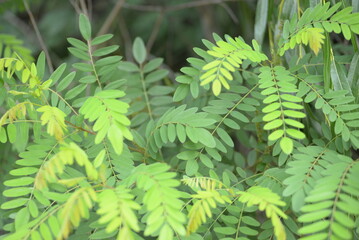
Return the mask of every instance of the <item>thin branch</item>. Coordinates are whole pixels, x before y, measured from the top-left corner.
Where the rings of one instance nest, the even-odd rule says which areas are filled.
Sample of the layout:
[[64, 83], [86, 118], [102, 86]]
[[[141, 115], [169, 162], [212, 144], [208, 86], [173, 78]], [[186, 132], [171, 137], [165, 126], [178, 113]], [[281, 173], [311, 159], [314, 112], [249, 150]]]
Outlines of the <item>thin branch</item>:
[[176, 5], [172, 6], [169, 6], [166, 10], [166, 12], [177, 11], [177, 10], [181, 10], [189, 8], [193, 8], [207, 5], [220, 4], [224, 2], [230, 2], [239, 1], [237, 0], [200, 0], [202, 1], [198, 1], [181, 4]]
[[71, 4], [74, 8], [75, 10], [78, 15], [81, 13], [81, 9], [79, 7], [77, 3], [75, 3], [75, 0], [69, 0]]
[[136, 5], [132, 4], [124, 3], [123, 7], [127, 9], [137, 10], [138, 11], [155, 12], [159, 12], [163, 11], [164, 8], [160, 6], [143, 5]]
[[239, 22], [238, 18], [236, 16], [233, 11], [227, 4], [223, 3], [222, 4], [221, 2], [220, 7], [221, 5], [231, 18], [234, 23], [238, 24]]
[[97, 34], [97, 36], [103, 35], [103, 34], [107, 33], [111, 26], [114, 21], [118, 15], [122, 7], [126, 0], [118, 0], [116, 4], [106, 19], [104, 23], [101, 28]]
[[123, 39], [125, 47], [125, 51], [126, 59], [129, 60], [133, 60], [132, 53], [131, 48], [132, 50], [132, 42], [131, 37], [126, 24], [125, 23], [125, 19], [124, 19], [121, 14], [119, 17], [119, 27], [121, 34], [123, 37]]
[[139, 10], [137, 11], [163, 12], [170, 12], [180, 10], [208, 5], [219, 4], [226, 2], [234, 2], [239, 0], [201, 0], [199, 1], [189, 2], [187, 3], [179, 4], [172, 6], [165, 7], [161, 6], [149, 5], [137, 5], [127, 4], [125, 3], [123, 7], [128, 9]]
[[156, 20], [155, 24], [152, 31], [146, 46], [148, 54], [149, 53], [151, 52], [151, 49], [157, 37], [159, 31], [162, 24], [163, 19], [164, 15], [161, 11]]
[[88, 12], [89, 16], [88, 16], [91, 20], [92, 18], [93, 8], [92, 1], [93, 0], [87, 0]]
[[27, 0], [23, 0], [24, 5], [31, 22], [35, 31], [37, 37], [41, 46], [41, 47], [45, 54], [47, 59], [47, 63], [49, 68], [50, 73], [52, 73], [54, 71], [51, 59], [47, 48], [45, 44], [41, 35], [34, 17], [31, 11], [27, 2]]
[[89, 16], [86, 4], [84, 0], [79, 0], [82, 12], [87, 16]]
[[81, 127], [77, 126], [74, 124], [73, 124], [70, 122], [66, 120], [65, 121], [65, 122], [74, 128], [88, 133], [94, 135], [96, 135], [96, 133], [85, 129]]
[[37, 39], [36, 35], [32, 32], [31, 27], [19, 18], [13, 13], [9, 11], [3, 14], [4, 18], [9, 24], [10, 24], [20, 30], [20, 32], [30, 40], [31, 44], [38, 45], [40, 49], [41, 47], [41, 46], [37, 40]]

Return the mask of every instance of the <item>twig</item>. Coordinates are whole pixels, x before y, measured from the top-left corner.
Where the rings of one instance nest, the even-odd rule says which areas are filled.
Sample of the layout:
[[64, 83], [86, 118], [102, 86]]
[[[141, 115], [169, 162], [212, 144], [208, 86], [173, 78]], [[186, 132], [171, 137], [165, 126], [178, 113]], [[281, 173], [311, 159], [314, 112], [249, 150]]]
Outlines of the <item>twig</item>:
[[93, 0], [87, 0], [88, 12], [89, 16], [88, 16], [91, 20], [92, 18], [93, 8], [92, 1]]
[[116, 4], [106, 19], [104, 23], [99, 31], [97, 35], [98, 36], [102, 35], [108, 32], [108, 31], [122, 7], [125, 2], [125, 0], [118, 0]]
[[93, 135], [96, 135], [96, 133], [85, 129], [81, 127], [77, 126], [66, 120], [65, 121], [66, 123], [70, 125], [76, 129], [86, 132]]
[[127, 9], [130, 9], [139, 11], [156, 12], [156, 11], [159, 12], [163, 11], [164, 7], [160, 6], [143, 5], [137, 5], [124, 3], [123, 7]]
[[229, 6], [228, 8], [228, 5], [224, 3], [221, 3], [220, 6], [222, 6], [231, 18], [234, 23], [238, 24], [239, 22], [238, 18], [236, 16], [233, 11]]
[[83, 0], [79, 0], [82, 11], [86, 16], [89, 16], [85, 1]]
[[148, 11], [155, 12], [153, 11], [162, 12], [168, 12], [180, 10], [190, 8], [198, 7], [207, 5], [220, 4], [226, 2], [230, 2], [239, 1], [237, 0], [199, 0], [201, 1], [197, 1], [180, 4], [172, 6], [165, 7], [152, 5], [137, 5], [127, 4], [125, 3], [123, 7], [129, 9], [131, 9], [141, 11]]
[[162, 24], [163, 19], [164, 15], [161, 11], [157, 18], [154, 26], [148, 41], [147, 44], [146, 49], [147, 47], [147, 52], [150, 53], [151, 51], [151, 49], [157, 37], [159, 31]]
[[120, 15], [119, 23], [119, 27], [121, 34], [123, 37], [125, 47], [125, 51], [126, 59], [131, 61], [133, 60], [132, 53], [132, 42], [131, 37], [126, 24], [125, 23], [125, 19]]
[[81, 9], [79, 8], [78, 4], [75, 3], [75, 0], [69, 0], [71, 4], [74, 8], [77, 14], [79, 15], [81, 13]]
[[53, 71], [53, 67], [51, 59], [47, 48], [45, 44], [38, 28], [34, 17], [31, 11], [27, 2], [27, 0], [23, 0], [24, 5], [31, 22], [35, 31], [37, 37], [41, 46], [41, 47], [45, 54], [47, 59], [47, 63], [49, 68], [50, 73], [54, 72]]
[[181, 4], [176, 5], [172, 6], [169, 6], [166, 10], [166, 12], [168, 12], [180, 10], [190, 8], [198, 7], [207, 5], [220, 4], [224, 2], [228, 2], [239, 1], [237, 0], [200, 0], [202, 1], [198, 1]]
[[38, 45], [41, 49], [41, 45], [38, 43], [36, 35], [32, 33], [30, 26], [24, 22], [13, 13], [9, 11], [3, 14], [4, 18], [7, 22], [15, 27], [20, 30], [22, 34], [29, 38], [31, 43], [30, 44]]

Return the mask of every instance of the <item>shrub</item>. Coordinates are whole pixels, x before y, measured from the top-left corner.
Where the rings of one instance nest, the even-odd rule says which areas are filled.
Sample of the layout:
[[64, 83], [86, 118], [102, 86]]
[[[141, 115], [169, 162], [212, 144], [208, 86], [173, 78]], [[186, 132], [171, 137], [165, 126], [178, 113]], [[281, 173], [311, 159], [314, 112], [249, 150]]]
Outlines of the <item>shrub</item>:
[[[355, 34], [359, 34], [359, 13], [352, 13], [352, 8], [327, 2], [308, 9], [285, 20], [279, 15], [280, 33], [270, 31], [270, 55], [262, 51], [263, 45], [253, 40], [250, 46], [241, 37], [219, 36], [214, 33], [214, 43], [203, 39], [206, 50], [194, 48], [200, 58], [188, 58], [189, 66], [182, 68], [175, 85], [171, 82], [160, 58], [149, 59], [144, 43], [139, 37], [135, 39], [132, 51], [135, 62], [123, 61], [121, 57], [113, 54], [119, 46], [106, 44], [114, 35], [109, 34], [93, 37], [91, 23], [85, 15], [80, 14], [79, 27], [83, 39], [68, 38], [70, 53], [80, 60], [70, 67], [64, 62], [52, 74], [47, 74], [45, 56], [42, 52], [34, 63], [26, 49], [5, 51], [0, 61], [2, 95], [0, 101], [6, 103], [6, 111], [0, 119], [0, 142], [9, 142], [21, 153], [6, 182], [5, 199], [1, 206], [8, 223], [2, 228], [8, 232], [2, 239], [161, 239], [298, 239], [353, 239], [358, 232], [359, 198], [359, 165], [356, 156], [359, 145], [358, 78], [358, 51]], [[348, 47], [351, 40], [354, 50], [342, 51], [343, 44], [333, 44], [329, 34], [342, 34]], [[263, 40], [264, 34], [263, 26], [257, 25], [256, 38]], [[258, 15], [265, 1], [260, 1]]]

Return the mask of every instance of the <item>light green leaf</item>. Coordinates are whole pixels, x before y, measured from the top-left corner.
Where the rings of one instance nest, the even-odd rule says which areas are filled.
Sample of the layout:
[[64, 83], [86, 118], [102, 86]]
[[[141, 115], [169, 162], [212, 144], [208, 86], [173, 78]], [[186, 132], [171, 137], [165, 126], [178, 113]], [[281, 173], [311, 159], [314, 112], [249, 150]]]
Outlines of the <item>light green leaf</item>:
[[26, 226], [27, 226], [28, 222], [29, 222], [30, 216], [29, 212], [27, 208], [22, 208], [21, 210], [16, 213], [15, 222], [15, 228], [17, 232]]
[[109, 139], [116, 153], [119, 155], [122, 153], [123, 147], [123, 134], [121, 130], [114, 124], [112, 124], [108, 130], [107, 135], [108, 139]]
[[79, 21], [79, 27], [81, 34], [85, 40], [89, 41], [91, 37], [91, 25], [89, 20], [87, 16], [83, 14], [80, 14]]
[[268, 140], [271, 141], [275, 141], [283, 136], [284, 132], [284, 130], [280, 129], [278, 130], [277, 130], [273, 132], [268, 136]]
[[104, 35], [98, 36], [93, 39], [91, 43], [93, 45], [97, 45], [105, 42], [109, 40], [113, 37], [113, 34], [106, 34]]
[[213, 80], [212, 86], [212, 90], [215, 96], [218, 96], [221, 92], [221, 82], [219, 80], [215, 80], [214, 82]]
[[294, 138], [300, 139], [304, 139], [305, 138], [305, 134], [302, 132], [295, 129], [293, 129], [287, 128], [286, 131], [286, 133], [290, 136]]
[[97, 167], [101, 166], [102, 163], [104, 159], [106, 153], [105, 149], [104, 149], [100, 151], [96, 157], [93, 163], [95, 168], [99, 168]]
[[14, 209], [23, 205], [28, 201], [28, 198], [18, 198], [4, 202], [1, 206], [1, 209]]
[[14, 143], [16, 141], [17, 131], [16, 126], [14, 124], [10, 124], [7, 126], [7, 130], [9, 141], [10, 143]]
[[280, 142], [280, 146], [282, 150], [282, 151], [288, 155], [291, 153], [292, 153], [293, 149], [293, 143], [292, 139], [291, 139], [287, 137], [283, 137], [285, 138], [282, 138]]
[[7, 136], [6, 131], [4, 127], [0, 127], [0, 142], [2, 143], [6, 143], [7, 141]]
[[136, 61], [140, 64], [141, 64], [145, 61], [147, 52], [145, 45], [142, 39], [138, 37], [137, 37], [134, 42], [132, 50], [133, 54], [133, 55]]

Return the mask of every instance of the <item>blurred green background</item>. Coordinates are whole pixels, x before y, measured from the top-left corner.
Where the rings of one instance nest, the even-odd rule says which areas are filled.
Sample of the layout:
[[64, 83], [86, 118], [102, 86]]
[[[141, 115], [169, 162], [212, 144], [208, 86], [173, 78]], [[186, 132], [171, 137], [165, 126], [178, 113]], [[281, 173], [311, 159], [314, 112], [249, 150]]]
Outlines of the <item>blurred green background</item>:
[[[94, 33], [105, 32], [115, 34], [112, 44], [120, 44], [120, 54], [130, 59], [131, 44], [135, 37], [139, 36], [147, 43], [147, 47], [153, 55], [163, 57], [166, 64], [175, 71], [184, 65], [187, 57], [194, 55], [192, 50], [193, 46], [201, 46], [201, 38], [212, 39], [212, 33], [216, 31], [219, 35], [228, 34], [235, 36], [241, 35], [247, 40], [253, 39], [253, 30], [256, 1], [252, 0], [201, 0], [197, 1], [191, 0], [116, 0], [50, 0], [34, 0], [29, 2], [29, 6], [54, 63], [55, 67], [71, 56], [65, 50], [69, 44], [65, 41], [67, 37], [80, 37], [77, 24], [78, 13], [83, 11], [85, 5], [94, 28]], [[14, 35], [26, 42], [26, 46], [33, 50], [36, 57], [41, 48], [30, 20], [21, 0], [1, 0], [0, 5], [1, 16], [0, 21], [0, 33], [6, 33]]]

